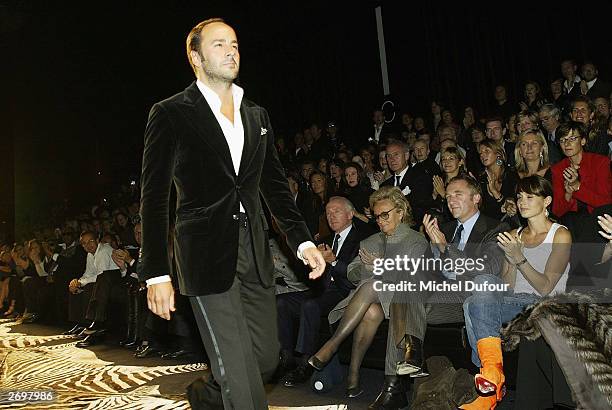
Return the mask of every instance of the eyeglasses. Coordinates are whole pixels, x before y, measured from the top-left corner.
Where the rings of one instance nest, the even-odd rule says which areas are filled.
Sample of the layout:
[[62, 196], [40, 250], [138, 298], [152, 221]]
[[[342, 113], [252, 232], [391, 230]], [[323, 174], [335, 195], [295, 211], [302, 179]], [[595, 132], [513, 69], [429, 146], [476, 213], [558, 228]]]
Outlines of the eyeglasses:
[[396, 209], [396, 207], [393, 208], [387, 211], [382, 212], [379, 214], [373, 214], [375, 220], [378, 221], [379, 217], [380, 218], [385, 221], [387, 221], [388, 220], [390, 216], [390, 212]]
[[559, 139], [559, 143], [563, 145], [564, 144], [567, 142], [573, 143], [574, 142], [580, 138], [579, 136], [567, 136], [569, 137], [564, 137]]
[[89, 245], [87, 244], [95, 243], [96, 241], [96, 239], [91, 239], [87, 241], [81, 241], [81, 245], [84, 246]]

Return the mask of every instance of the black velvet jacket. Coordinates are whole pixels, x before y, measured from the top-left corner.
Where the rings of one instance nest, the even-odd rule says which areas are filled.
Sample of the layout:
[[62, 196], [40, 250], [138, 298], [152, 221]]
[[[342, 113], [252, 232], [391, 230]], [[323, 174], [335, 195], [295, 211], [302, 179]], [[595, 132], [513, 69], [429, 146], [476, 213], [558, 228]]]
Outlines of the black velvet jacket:
[[145, 134], [141, 182], [142, 251], [138, 269], [140, 281], [170, 273], [170, 264], [168, 252], [169, 201], [171, 184], [175, 185], [177, 193], [175, 235], [175, 254], [179, 287], [182, 294], [191, 296], [225, 292], [231, 287], [235, 274], [238, 249], [239, 223], [239, 202], [243, 204], [249, 220], [257, 269], [264, 286], [274, 286], [273, 266], [267, 241], [267, 226], [260, 199], [260, 192], [285, 235], [289, 246], [295, 252], [300, 243], [312, 239], [292, 198], [283, 169], [274, 146], [274, 135], [266, 110], [246, 99], [242, 100], [240, 111], [244, 128], [244, 145], [238, 176], [234, 170], [228, 145], [220, 126], [205, 99], [194, 82], [182, 92], [154, 105], [150, 112]]

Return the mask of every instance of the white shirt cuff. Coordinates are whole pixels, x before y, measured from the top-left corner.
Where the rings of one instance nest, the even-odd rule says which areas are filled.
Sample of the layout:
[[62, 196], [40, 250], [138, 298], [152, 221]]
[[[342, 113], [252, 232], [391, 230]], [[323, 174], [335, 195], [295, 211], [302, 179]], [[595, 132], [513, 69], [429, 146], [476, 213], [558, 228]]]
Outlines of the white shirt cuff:
[[301, 243], [298, 248], [297, 255], [297, 257], [303, 262], [305, 262], [305, 260], [303, 256], [303, 251], [307, 249], [312, 247], [316, 247], [314, 243], [310, 241], [308, 241]]
[[162, 275], [164, 276], [160, 276], [148, 279], [147, 281], [146, 279], [146, 285], [149, 286], [155, 284], [169, 282], [171, 281], [171, 279], [169, 275]]

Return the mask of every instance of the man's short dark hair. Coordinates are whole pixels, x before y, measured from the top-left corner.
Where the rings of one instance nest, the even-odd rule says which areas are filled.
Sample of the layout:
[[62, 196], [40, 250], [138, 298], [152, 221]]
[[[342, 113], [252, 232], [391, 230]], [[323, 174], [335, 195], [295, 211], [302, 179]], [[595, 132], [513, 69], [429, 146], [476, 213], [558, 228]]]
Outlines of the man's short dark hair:
[[469, 187], [473, 194], [477, 194], [481, 196], [482, 198], [482, 191], [479, 182], [468, 174], [459, 174], [451, 179], [448, 183], [447, 186], [454, 182], [465, 181]]
[[201, 54], [200, 44], [201, 42], [201, 33], [204, 28], [208, 25], [217, 22], [226, 23], [222, 18], [210, 18], [199, 23], [191, 29], [187, 37], [186, 42], [186, 49], [188, 60], [193, 70], [197, 73], [196, 67], [193, 63], [190, 52], [195, 51], [199, 54]]
[[492, 116], [488, 118], [487, 117], [485, 124], [485, 128], [487, 124], [493, 122], [500, 122], [502, 128], [506, 128], [507, 125], [506, 124], [504, 119], [500, 116]]

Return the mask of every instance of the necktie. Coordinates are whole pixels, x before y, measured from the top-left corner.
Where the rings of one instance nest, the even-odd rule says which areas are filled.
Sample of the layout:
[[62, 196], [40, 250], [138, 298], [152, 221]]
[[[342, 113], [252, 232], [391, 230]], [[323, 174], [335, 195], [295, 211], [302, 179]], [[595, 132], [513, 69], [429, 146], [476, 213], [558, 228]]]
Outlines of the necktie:
[[335, 256], [336, 255], [337, 255], [338, 246], [339, 242], [340, 236], [339, 234], [336, 234], [334, 238], [333, 244], [332, 246], [332, 250]]
[[452, 243], [456, 245], [459, 245], [461, 239], [461, 235], [464, 228], [462, 224], [460, 223], [459, 223], [451, 242]]
[[395, 186], [398, 187], [400, 186], [401, 182], [401, 177], [400, 175], [396, 175], [395, 178], [396, 178], [396, 182]]

